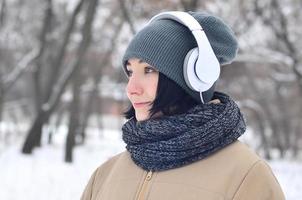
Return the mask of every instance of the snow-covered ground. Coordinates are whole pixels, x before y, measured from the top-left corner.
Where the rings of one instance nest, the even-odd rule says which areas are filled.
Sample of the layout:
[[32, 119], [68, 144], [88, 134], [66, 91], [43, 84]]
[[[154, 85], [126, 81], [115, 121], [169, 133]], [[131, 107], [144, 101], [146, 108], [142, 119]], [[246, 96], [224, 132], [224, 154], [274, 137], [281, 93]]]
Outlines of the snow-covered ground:
[[[74, 163], [70, 164], [63, 163], [64, 153], [63, 143], [57, 142], [52, 146], [45, 145], [41, 148], [34, 151], [33, 155], [24, 155], [20, 154], [20, 150], [21, 144], [13, 145], [0, 153], [0, 200], [58, 200], [79, 199], [84, 188], [90, 176], [95, 168], [113, 155], [123, 151], [125, 145], [121, 141], [118, 131], [110, 131], [108, 130], [103, 132], [102, 137], [98, 134], [89, 135], [86, 146], [77, 147], [74, 152]], [[270, 163], [285, 193], [288, 200], [302, 200], [302, 163], [281, 161], [272, 161]], [[58, 141], [62, 141], [60, 138]]]

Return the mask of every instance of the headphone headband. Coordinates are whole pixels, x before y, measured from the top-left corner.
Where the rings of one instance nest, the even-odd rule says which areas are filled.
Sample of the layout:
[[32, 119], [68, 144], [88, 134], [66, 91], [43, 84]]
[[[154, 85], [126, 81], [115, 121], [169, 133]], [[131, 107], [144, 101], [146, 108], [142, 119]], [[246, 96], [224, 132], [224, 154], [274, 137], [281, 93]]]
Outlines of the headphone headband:
[[[150, 23], [156, 20], [165, 19], [170, 19], [176, 21], [181, 24], [187, 27], [192, 33], [196, 41], [198, 46], [198, 50], [195, 56], [197, 56], [197, 60], [189, 62], [189, 66], [184, 65], [184, 72], [185, 80], [188, 86], [192, 89], [201, 92], [205, 91], [212, 87], [215, 82], [218, 78], [220, 73], [220, 64], [202, 27], [198, 21], [194, 17], [189, 14], [185, 12], [177, 11], [171, 11], [167, 12], [164, 12], [154, 16], [149, 22]], [[193, 69], [189, 69], [192, 65]]]
[[202, 30], [202, 28], [200, 24], [196, 21], [194, 17], [193, 17], [189, 14], [185, 12], [177, 11], [171, 11], [167, 12], [164, 12], [156, 15], [150, 19], [149, 23], [151, 23], [153, 21], [161, 19], [171, 19], [180, 23], [186, 26], [192, 31], [198, 30]]

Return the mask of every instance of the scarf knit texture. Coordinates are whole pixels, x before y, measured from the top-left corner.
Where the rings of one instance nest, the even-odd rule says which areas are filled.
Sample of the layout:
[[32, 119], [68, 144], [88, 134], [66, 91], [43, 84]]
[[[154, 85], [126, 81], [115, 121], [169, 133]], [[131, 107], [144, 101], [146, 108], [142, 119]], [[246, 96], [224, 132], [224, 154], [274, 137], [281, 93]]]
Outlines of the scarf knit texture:
[[135, 118], [132, 118], [125, 123], [122, 128], [123, 135], [123, 139], [126, 144], [126, 148], [135, 164], [147, 171], [161, 171], [175, 168], [183, 166], [205, 158], [237, 140], [246, 130], [246, 124], [238, 106], [230, 97], [223, 93], [219, 92], [214, 92], [214, 99], [219, 99], [221, 103], [215, 104], [200, 104], [190, 109], [185, 113], [177, 115], [167, 116], [162, 116], [157, 118], [153, 118], [143, 121], [137, 122]]

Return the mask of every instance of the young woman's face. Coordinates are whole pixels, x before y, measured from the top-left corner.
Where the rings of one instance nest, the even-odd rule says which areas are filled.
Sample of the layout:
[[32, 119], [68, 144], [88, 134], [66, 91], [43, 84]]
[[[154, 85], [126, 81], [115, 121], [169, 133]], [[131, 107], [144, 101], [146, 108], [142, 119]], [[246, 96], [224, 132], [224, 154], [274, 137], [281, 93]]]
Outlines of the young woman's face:
[[126, 90], [127, 91], [127, 95], [135, 110], [135, 116], [138, 121], [142, 121], [148, 119], [150, 116], [149, 111], [151, 107], [151, 103], [155, 100], [156, 96], [158, 82], [159, 76], [159, 72], [147, 63], [140, 60], [136, 58], [133, 58], [128, 60], [127, 66], [126, 66], [129, 79]]

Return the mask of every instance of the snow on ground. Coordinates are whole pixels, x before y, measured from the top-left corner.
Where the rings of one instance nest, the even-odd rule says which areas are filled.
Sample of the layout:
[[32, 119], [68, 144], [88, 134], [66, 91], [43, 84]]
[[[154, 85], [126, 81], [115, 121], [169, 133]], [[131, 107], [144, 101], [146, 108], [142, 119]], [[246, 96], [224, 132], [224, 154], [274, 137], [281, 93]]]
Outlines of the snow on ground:
[[[64, 154], [63, 149], [63, 144], [57, 143], [51, 146], [46, 144], [41, 148], [34, 151], [33, 155], [24, 155], [20, 154], [20, 150], [21, 144], [16, 145], [5, 149], [6, 150], [0, 153], [0, 199], [11, 200], [56, 200], [79, 199], [84, 188], [88, 180], [94, 169], [113, 155], [123, 151], [125, 145], [121, 141], [118, 131], [108, 131], [104, 131], [102, 138], [99, 134], [90, 135], [85, 146], [77, 147], [74, 152], [74, 163], [70, 164], [63, 163]], [[302, 186], [301, 182], [302, 178], [302, 163], [281, 161], [272, 161], [270, 163], [283, 189], [286, 194], [287, 200], [302, 200]]]
[[292, 162], [284, 161], [278, 161], [274, 160], [276, 161], [270, 161], [269, 163], [273, 170], [281, 186], [284, 191], [287, 200], [302, 200], [302, 192], [301, 194], [302, 188], [302, 163], [291, 161]]

